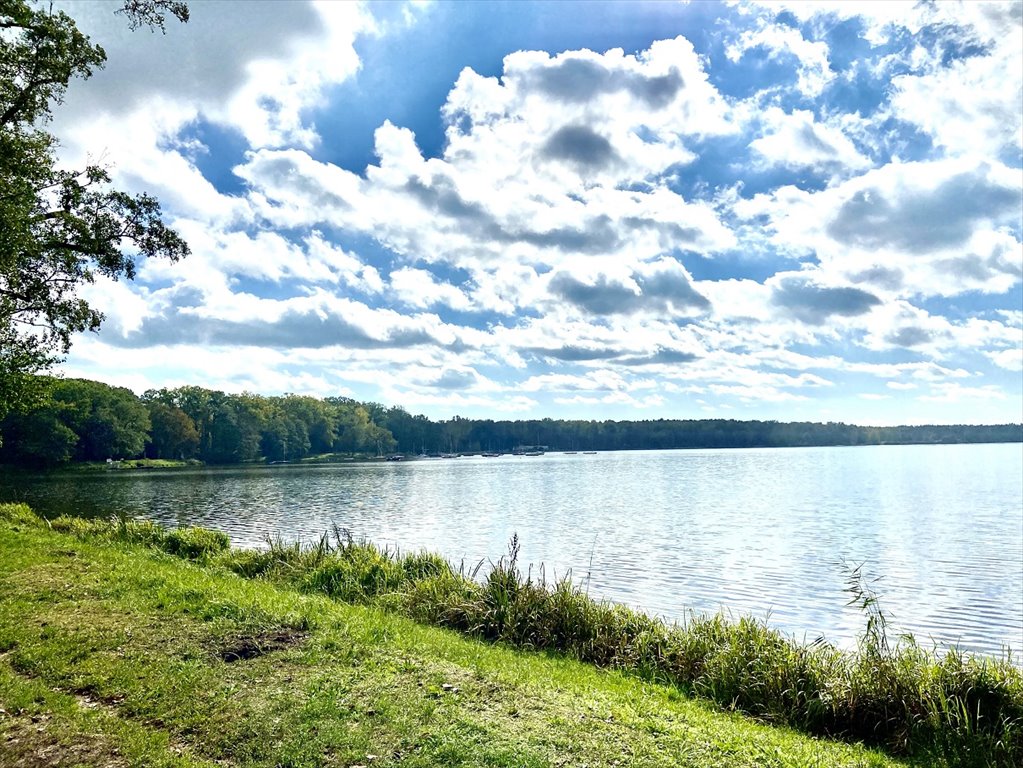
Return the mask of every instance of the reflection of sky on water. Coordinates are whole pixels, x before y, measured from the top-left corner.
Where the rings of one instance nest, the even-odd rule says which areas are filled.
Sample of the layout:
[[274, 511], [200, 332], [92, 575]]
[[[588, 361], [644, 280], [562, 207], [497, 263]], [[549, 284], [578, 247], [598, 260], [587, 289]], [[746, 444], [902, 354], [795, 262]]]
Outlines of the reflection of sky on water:
[[4, 485], [4, 498], [22, 498], [50, 513], [99, 514], [118, 509], [173, 525], [203, 525], [228, 531], [236, 545], [261, 546], [267, 534], [312, 542], [335, 523], [385, 546], [439, 551], [456, 564], [501, 557], [513, 533], [520, 535], [522, 565], [544, 562], [547, 578], [571, 571], [579, 584], [591, 570], [590, 594], [617, 600], [668, 618], [682, 618], [691, 610], [767, 616], [773, 625], [810, 641], [820, 634], [847, 646], [863, 628], [864, 618], [847, 603], [845, 563], [864, 564], [867, 577], [882, 577], [875, 587], [895, 629], [913, 632], [920, 641], [959, 642], [965, 648], [997, 653], [1004, 644], [1023, 649], [1023, 456], [1018, 445], [985, 445], [654, 452], [461, 459], [355, 465], [94, 474]]

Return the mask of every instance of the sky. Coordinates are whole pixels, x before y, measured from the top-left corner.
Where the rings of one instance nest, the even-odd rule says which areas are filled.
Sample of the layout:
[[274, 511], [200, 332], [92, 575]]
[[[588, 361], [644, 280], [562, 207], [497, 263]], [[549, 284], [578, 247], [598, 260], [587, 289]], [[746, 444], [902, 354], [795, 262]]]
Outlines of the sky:
[[99, 161], [123, 189], [154, 194], [193, 252], [182, 262], [143, 260], [133, 283], [97, 279], [83, 294], [107, 315], [101, 332], [78, 337], [60, 372], [142, 390], [193, 384], [235, 393], [340, 395], [405, 407], [431, 417], [615, 419], [710, 418], [833, 421], [874, 424], [1021, 422], [1023, 413], [1023, 8], [1021, 2], [618, 2], [208, 3], [192, 1], [190, 23], [168, 22], [166, 34], [128, 28], [114, 1], [63, 4], [108, 56], [106, 68], [71, 86], [51, 125], [68, 168]]

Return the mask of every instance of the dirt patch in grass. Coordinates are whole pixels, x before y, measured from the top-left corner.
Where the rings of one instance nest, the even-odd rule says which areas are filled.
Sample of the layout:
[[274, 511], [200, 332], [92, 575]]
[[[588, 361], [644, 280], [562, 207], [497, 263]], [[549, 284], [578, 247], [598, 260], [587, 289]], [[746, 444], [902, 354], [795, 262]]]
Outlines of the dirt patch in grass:
[[308, 633], [293, 629], [277, 629], [265, 632], [237, 635], [231, 636], [222, 640], [217, 650], [217, 654], [224, 662], [229, 663], [248, 660], [297, 645], [306, 639]]
[[72, 742], [64, 742], [51, 732], [48, 726], [50, 719], [48, 715], [22, 716], [12, 716], [0, 711], [0, 751], [4, 768], [61, 768], [86, 765], [98, 768], [126, 768], [128, 763], [103, 737], [81, 734], [77, 735]]

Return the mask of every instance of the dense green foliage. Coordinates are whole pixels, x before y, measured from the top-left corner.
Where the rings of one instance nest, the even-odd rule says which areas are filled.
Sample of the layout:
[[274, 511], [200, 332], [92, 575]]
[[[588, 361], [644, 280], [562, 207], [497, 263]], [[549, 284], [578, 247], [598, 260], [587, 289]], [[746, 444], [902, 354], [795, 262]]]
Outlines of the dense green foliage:
[[11, 413], [3, 423], [3, 444], [0, 448], [0, 455], [8, 455], [21, 463], [47, 465], [71, 460], [86, 461], [102, 461], [108, 458], [139, 456], [143, 452], [151, 424], [147, 408], [131, 391], [90, 381], [73, 379], [52, 379], [44, 389], [44, 394], [37, 408]]
[[395, 442], [389, 431], [372, 420], [370, 412], [382, 410], [373, 404], [361, 404], [346, 398], [319, 399], [299, 396], [265, 397], [250, 394], [232, 395], [196, 387], [147, 391], [140, 399], [128, 390], [88, 380], [36, 377], [38, 394], [33, 406], [19, 408], [0, 421], [0, 461], [31, 466], [51, 466], [70, 461], [101, 461], [142, 457], [176, 460], [196, 459], [213, 464], [229, 464], [250, 461], [296, 461], [311, 455], [337, 452], [378, 454], [394, 450]]
[[[528, 649], [558, 652], [664, 684], [772, 722], [787, 724], [809, 732], [881, 744], [894, 752], [911, 754], [939, 766], [1015, 766], [1023, 753], [1023, 674], [1006, 661], [970, 657], [953, 650], [940, 657], [908, 640], [889, 642], [870, 592], [855, 584], [852, 592], [870, 608], [858, 649], [847, 653], [820, 641], [810, 646], [795, 642], [754, 619], [692, 616], [684, 625], [668, 625], [624, 607], [593, 601], [566, 579], [551, 585], [519, 571], [514, 541], [509, 556], [488, 570], [468, 574], [455, 570], [439, 557], [420, 553], [402, 555], [357, 542], [340, 530], [310, 549], [274, 542], [264, 551], [230, 550], [223, 535], [197, 529], [166, 531], [148, 522], [56, 519], [51, 528], [87, 540], [118, 541], [152, 547], [243, 576], [345, 601], [383, 607], [429, 624], [455, 629], [473, 637]], [[22, 505], [0, 505], [0, 519], [35, 527], [45, 525]]]
[[[200, 547], [167, 555], [168, 534], [135, 523], [91, 528], [74, 536], [51, 530], [22, 505], [0, 505], [0, 762], [4, 766], [105, 766], [121, 768], [315, 768], [319, 766], [372, 766], [376, 768], [623, 768], [880, 768], [949, 766], [948, 761], [901, 760], [874, 750], [758, 723], [625, 672], [602, 670], [561, 655], [533, 653], [482, 643], [378, 608], [344, 603], [321, 594], [301, 594], [282, 580], [240, 578], [217, 563], [228, 556], [214, 537], [195, 536]], [[430, 557], [405, 563], [405, 571], [431, 571]]]
[[750, 421], [715, 419], [687, 420], [663, 419], [635, 421], [594, 421], [549, 419], [508, 421], [476, 420], [456, 417], [448, 421], [432, 422], [422, 416], [411, 416], [400, 407], [387, 410], [385, 423], [398, 442], [398, 450], [414, 454], [422, 450], [459, 452], [508, 451], [517, 446], [544, 445], [553, 450], [624, 450], [698, 448], [733, 448], [979, 442], [1023, 442], [1023, 425], [864, 427], [841, 423]]
[[398, 451], [407, 454], [450, 452], [510, 451], [518, 446], [540, 444], [555, 450], [604, 450], [858, 445], [904, 443], [1023, 442], [1023, 425], [866, 427], [834, 423], [825, 424], [722, 420], [582, 421], [548, 419], [519, 421], [470, 420], [458, 417], [435, 422], [422, 415], [411, 416], [405, 409], [338, 397], [234, 395], [193, 386], [148, 391], [139, 399], [128, 390], [90, 381], [32, 377], [35, 399], [0, 420], [0, 462], [48, 467], [70, 461], [100, 461], [141, 457], [171, 460], [198, 460], [215, 465], [254, 461], [289, 462], [332, 454], [380, 456]]
[[[162, 221], [159, 203], [148, 194], [132, 195], [111, 188], [108, 171], [94, 164], [78, 171], [57, 167], [56, 139], [43, 128], [73, 78], [87, 78], [106, 61], [103, 49], [91, 43], [67, 13], [17, 0], [0, 0], [0, 277], [0, 418], [12, 407], [26, 399], [26, 375], [46, 368], [68, 350], [74, 333], [98, 329], [104, 316], [79, 296], [78, 289], [99, 275], [109, 278], [133, 278], [138, 256], [177, 259], [189, 253], [187, 244]], [[166, 12], [187, 21], [187, 8], [178, 0], [129, 0], [122, 10], [131, 25], [163, 26]]]

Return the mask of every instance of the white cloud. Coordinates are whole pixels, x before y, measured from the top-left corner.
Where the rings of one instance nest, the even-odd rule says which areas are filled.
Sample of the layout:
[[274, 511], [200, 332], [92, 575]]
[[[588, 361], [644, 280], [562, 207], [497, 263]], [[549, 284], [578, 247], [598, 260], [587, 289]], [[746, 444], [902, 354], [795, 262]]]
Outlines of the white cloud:
[[757, 29], [744, 31], [737, 40], [726, 48], [726, 55], [734, 63], [738, 63], [748, 51], [760, 47], [766, 48], [772, 58], [787, 54], [796, 58], [799, 63], [797, 89], [806, 97], [817, 97], [835, 77], [829, 62], [829, 51], [826, 43], [819, 41], [810, 41], [804, 38], [800, 31], [791, 27], [778, 24], [761, 24]]
[[939, 3], [924, 3], [913, 0], [891, 0], [887, 2], [877, 2], [873, 0], [845, 0], [839, 4], [832, 0], [754, 0], [751, 4], [760, 6], [767, 13], [774, 15], [786, 12], [792, 15], [801, 22], [820, 21], [824, 16], [844, 20], [858, 18], [865, 26], [864, 38], [873, 45], [878, 46], [888, 42], [893, 32], [900, 27], [915, 35], [925, 26], [942, 22], [958, 26], [966, 23], [976, 25], [986, 30], [990, 27], [990, 22], [985, 19], [991, 15], [993, 9], [1010, 6], [1010, 3], [981, 2], [976, 0], [945, 0]]
[[817, 122], [812, 112], [799, 109], [787, 114], [778, 107], [771, 107], [759, 114], [763, 127], [763, 135], [750, 143], [751, 148], [764, 158], [765, 163], [791, 169], [812, 168], [851, 170], [861, 170], [871, 165], [870, 160], [862, 155], [839, 127]]
[[284, 55], [250, 60], [246, 66], [246, 81], [227, 101], [221, 117], [244, 132], [249, 143], [253, 147], [276, 146], [287, 144], [309, 147], [319, 140], [314, 128], [302, 120], [303, 111], [322, 104], [324, 90], [349, 78], [358, 70], [360, 62], [354, 47], [355, 38], [359, 33], [373, 30], [372, 20], [359, 4], [320, 1], [313, 4], [321, 25], [315, 36], [292, 38]]
[[918, 126], [951, 155], [996, 156], [1007, 149], [1018, 155], [1023, 149], [1023, 73], [1019, 64], [1023, 54], [1023, 47], [1018, 43], [1023, 37], [1023, 29], [1016, 25], [1005, 31], [1006, 39], [1015, 41], [1008, 51], [999, 46], [995, 55], [977, 56], [955, 62], [925, 75], [905, 75], [893, 79], [892, 107], [895, 115]]
[[332, 282], [370, 294], [379, 293], [385, 288], [377, 269], [362, 262], [357, 254], [349, 252], [342, 248], [327, 241], [321, 233], [315, 230], [304, 241], [307, 257], [311, 264], [310, 268], [318, 273], [321, 268], [326, 270]]
[[104, 326], [108, 331], [124, 335], [138, 329], [146, 317], [152, 314], [153, 310], [148, 292], [137, 292], [129, 285], [123, 282], [117, 282], [99, 274], [94, 282], [83, 286], [80, 295], [93, 306], [102, 308], [105, 318]]
[[583, 375], [559, 374], [547, 374], [531, 377], [519, 385], [518, 389], [529, 392], [552, 391], [562, 392], [581, 391], [599, 391], [620, 392], [651, 388], [657, 385], [652, 379], [625, 378], [620, 373], [605, 369], [587, 372]]
[[473, 308], [473, 304], [467, 295], [459, 288], [451, 284], [436, 282], [432, 273], [426, 270], [404, 267], [391, 273], [390, 278], [390, 287], [404, 304], [417, 308], [423, 309], [439, 304], [458, 310], [469, 310]]
[[969, 402], [974, 400], [1005, 399], [1007, 395], [996, 385], [987, 385], [975, 387], [966, 387], [954, 382], [948, 383], [938, 383], [932, 384], [930, 394], [918, 396], [920, 400], [928, 402], [949, 403]]
[[[873, 363], [855, 362], [845, 363], [843, 367], [850, 372], [870, 374], [881, 378], [896, 379], [907, 376], [919, 381], [931, 382], [952, 379], [970, 378], [971, 374], [962, 368], [951, 369], [930, 361], [906, 363]], [[890, 381], [887, 385], [894, 389], [914, 389], [917, 385], [911, 382]]]
[[767, 217], [766, 231], [776, 246], [795, 255], [815, 255], [822, 271], [836, 281], [847, 280], [876, 292], [897, 296], [952, 296], [969, 290], [1002, 293], [1020, 280], [1023, 270], [1019, 257], [1020, 244], [1009, 228], [1019, 216], [1019, 172], [999, 163], [962, 160], [942, 160], [929, 162], [893, 163], [817, 192], [808, 192], [789, 186], [736, 203], [736, 212], [743, 218]]
[[288, 142], [310, 147], [317, 139], [313, 126], [303, 123], [303, 111], [320, 103], [324, 89], [347, 79], [358, 70], [359, 61], [353, 45], [357, 35], [376, 31], [372, 16], [360, 4], [323, 2], [280, 5], [257, 3], [196, 3], [190, 9], [191, 20], [185, 25], [169, 19], [164, 36], [143, 30], [131, 32], [123, 16], [115, 15], [119, 1], [85, 5], [74, 3], [67, 6], [83, 30], [107, 51], [107, 65], [88, 82], [74, 84], [57, 124], [58, 132], [100, 111], [114, 117], [111, 127], [130, 114], [181, 126], [199, 114], [240, 131], [252, 146], [279, 146]]
[[391, 402], [400, 403], [409, 408], [440, 407], [452, 413], [458, 413], [460, 409], [475, 409], [487, 413], [527, 413], [534, 410], [538, 405], [537, 401], [524, 396], [494, 396], [472, 395], [457, 393], [440, 394], [432, 392], [401, 388], [384, 387], [383, 392]]
[[[392, 278], [397, 295], [412, 306], [425, 307], [441, 302], [460, 310], [478, 304], [506, 315], [536, 305], [557, 275], [589, 276], [581, 280], [593, 288], [595, 275], [613, 275], [617, 285], [635, 284], [644, 304], [651, 293], [650, 310], [667, 307], [681, 314], [700, 310], [706, 302], [687, 287], [689, 276], [681, 265], [663, 255], [679, 247], [709, 253], [735, 246], [736, 239], [710, 204], [689, 201], [651, 177], [694, 158], [684, 139], [731, 131], [727, 109], [707, 79], [701, 63], [687, 40], [660, 41], [641, 54], [573, 52], [553, 57], [545, 53], [521, 52], [506, 57], [503, 80], [482, 78], [465, 69], [444, 105], [449, 141], [441, 158], [424, 158], [411, 131], [385, 122], [375, 134], [378, 164], [367, 167], [364, 178], [313, 159], [300, 150], [257, 150], [235, 171], [248, 182], [256, 213], [282, 227], [339, 226], [373, 236], [403, 262]], [[473, 299], [458, 288], [427, 279], [426, 267], [446, 262], [472, 274]], [[554, 268], [541, 280], [538, 267]]]
[[772, 402], [785, 402], [804, 401], [808, 399], [805, 395], [798, 394], [767, 386], [758, 386], [739, 384], [724, 385], [720, 384], [713, 384], [708, 387], [708, 391], [719, 396], [724, 396], [737, 399], [743, 403]]
[[577, 395], [570, 397], [553, 397], [553, 402], [562, 405], [606, 406], [611, 405], [623, 405], [633, 408], [653, 408], [662, 406], [667, 402], [661, 395], [650, 395], [640, 398], [621, 392], [614, 392], [600, 397]]
[[1023, 371], [1023, 347], [1018, 348], [1000, 350], [984, 353], [999, 367], [1011, 371]]
[[[1019, 65], [1023, 52], [1023, 15], [1018, 2], [982, 2], [978, 0], [944, 0], [934, 3], [904, 1], [835, 3], [828, 0], [773, 1], [760, 4], [768, 17], [785, 11], [822, 31], [832, 24], [825, 18], [857, 19], [865, 25], [864, 38], [874, 45], [884, 45], [901, 29], [916, 37], [926, 26], [933, 30], [937, 41], [930, 50], [918, 43], [907, 58], [902, 54], [890, 54], [885, 62], [895, 63], [902, 72], [892, 79], [890, 108], [883, 111], [882, 119], [890, 115], [917, 125], [951, 155], [997, 156], [1006, 149], [1018, 157], [1023, 148], [1023, 69]], [[771, 51], [797, 50], [799, 32], [782, 27], [780, 33], [744, 33], [739, 51], [762, 35]], [[810, 73], [820, 69], [819, 54], [808, 50], [800, 56]], [[976, 49], [968, 55], [948, 63], [945, 58], [949, 51], [970, 45]], [[777, 25], [762, 22], [762, 29], [778, 29]], [[912, 71], [905, 72], [907, 62]]]

